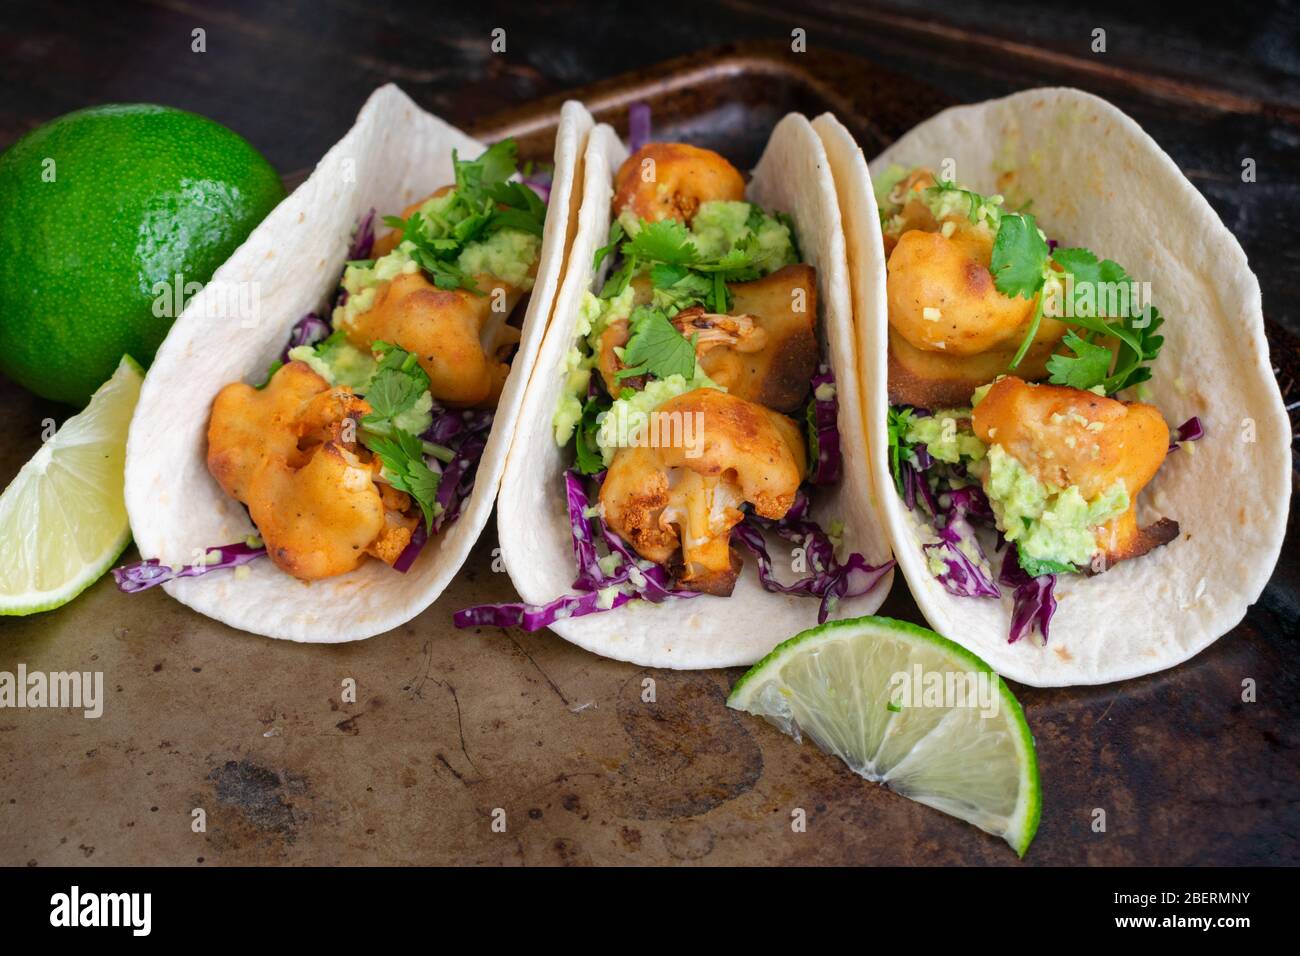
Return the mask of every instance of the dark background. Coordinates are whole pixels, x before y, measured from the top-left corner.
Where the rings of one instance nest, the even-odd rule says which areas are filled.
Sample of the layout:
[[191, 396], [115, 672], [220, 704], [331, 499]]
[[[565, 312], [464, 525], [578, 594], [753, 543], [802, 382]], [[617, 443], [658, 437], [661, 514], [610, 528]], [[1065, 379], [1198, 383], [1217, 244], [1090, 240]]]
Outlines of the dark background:
[[[309, 168], [349, 127], [365, 97], [383, 82], [397, 82], [421, 105], [461, 126], [531, 100], [739, 39], [788, 38], [793, 27], [806, 29], [811, 53], [824, 46], [854, 53], [927, 82], [952, 100], [971, 101], [1061, 79], [1112, 98], [1142, 122], [1212, 202], [1254, 260], [1267, 257], [1274, 267], [1260, 272], [1268, 317], [1300, 333], [1300, 251], [1284, 238], [1285, 251], [1264, 247], [1293, 232], [1300, 205], [1300, 6], [1290, 2], [1192, 5], [1124, 2], [962, 2], [861, 4], [823, 0], [801, 3], [658, 0], [654, 3], [330, 2], [159, 2], [3, 3], [0, 16], [0, 148], [46, 120], [80, 107], [114, 101], [160, 102], [205, 114], [243, 134], [285, 174]], [[1244, 156], [1259, 163], [1256, 188], [1241, 189], [1240, 169]], [[489, 36], [496, 26], [506, 30], [507, 52], [492, 53]], [[1090, 51], [1095, 28], [1106, 29], [1106, 54]], [[206, 53], [191, 52], [193, 29], [206, 30]]]

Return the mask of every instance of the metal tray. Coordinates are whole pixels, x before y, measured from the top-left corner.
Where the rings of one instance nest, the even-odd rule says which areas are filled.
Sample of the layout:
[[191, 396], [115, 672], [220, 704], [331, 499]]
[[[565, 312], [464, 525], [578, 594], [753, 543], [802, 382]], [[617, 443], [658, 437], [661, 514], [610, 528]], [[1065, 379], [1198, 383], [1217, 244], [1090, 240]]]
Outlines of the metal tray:
[[[1012, 864], [1007, 846], [966, 825], [859, 780], [835, 760], [723, 707], [737, 672], [656, 672], [597, 658], [548, 633], [452, 629], [451, 609], [515, 597], [506, 575], [494, 572], [495, 528], [490, 524], [467, 565], [436, 605], [400, 629], [357, 645], [301, 646], [245, 635], [196, 615], [158, 591], [124, 598], [103, 580], [71, 605], [51, 614], [0, 622], [0, 670], [102, 670], [109, 699], [99, 721], [60, 711], [0, 711], [0, 864], [108, 863], [255, 864], [413, 863]], [[1235, 631], [1181, 668], [1119, 685], [1056, 690], [1016, 688], [1037, 740], [1044, 787], [1043, 823], [1025, 864], [1297, 863], [1299, 667], [1293, 653], [1300, 602], [1294, 516], [1282, 559], [1267, 593]], [[755, 161], [774, 122], [787, 111], [835, 111], [870, 154], [949, 101], [927, 86], [842, 53], [793, 56], [784, 45], [759, 43], [706, 52], [497, 115], [472, 130], [482, 138], [516, 135], [528, 157], [549, 157], [559, 101], [576, 95], [623, 132], [627, 103], [650, 102], [657, 136], [681, 137], [720, 149], [742, 166]], [[38, 444], [38, 422], [55, 409], [5, 384], [0, 467], [10, 476]], [[1193, 138], [1196, 111], [1221, 111], [1214, 98], [1158, 88], [1154, 95], [1178, 100]], [[1297, 375], [1295, 339], [1269, 326], [1284, 385]], [[900, 576], [881, 613], [922, 621]], [[1109, 74], [1093, 80], [1122, 105], [1152, 93]], [[357, 681], [357, 703], [341, 702], [343, 679]], [[1242, 681], [1258, 683], [1258, 703], [1242, 703]], [[206, 832], [191, 832], [191, 812], [206, 810]], [[807, 832], [792, 831], [792, 812], [807, 812]], [[1033, 63], [1041, 82], [1052, 82], [1051, 64]], [[505, 811], [505, 833], [491, 826], [496, 811]], [[1105, 832], [1094, 830], [1098, 809], [1105, 811]]]

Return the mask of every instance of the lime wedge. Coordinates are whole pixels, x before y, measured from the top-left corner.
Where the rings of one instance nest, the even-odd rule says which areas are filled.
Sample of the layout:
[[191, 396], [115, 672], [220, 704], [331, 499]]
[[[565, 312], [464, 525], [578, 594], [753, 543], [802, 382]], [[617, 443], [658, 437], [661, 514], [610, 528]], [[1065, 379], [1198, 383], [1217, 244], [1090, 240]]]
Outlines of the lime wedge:
[[24, 615], [59, 607], [72, 599], [107, 571], [131, 540], [123, 490], [125, 449], [128, 428], [140, 391], [143, 373], [136, 361], [125, 355], [111, 378], [94, 393], [86, 409], [68, 419], [25, 465], [0, 497], [0, 575], [0, 615]]
[[1034, 744], [1020, 705], [993, 670], [971, 652], [927, 629], [881, 616], [832, 622], [804, 632], [783, 643], [741, 677], [729, 696], [728, 707], [763, 717], [799, 741], [805, 733], [820, 748], [841, 758], [856, 774], [1005, 839], [1023, 857], [1037, 829], [1041, 807], [1041, 791]]

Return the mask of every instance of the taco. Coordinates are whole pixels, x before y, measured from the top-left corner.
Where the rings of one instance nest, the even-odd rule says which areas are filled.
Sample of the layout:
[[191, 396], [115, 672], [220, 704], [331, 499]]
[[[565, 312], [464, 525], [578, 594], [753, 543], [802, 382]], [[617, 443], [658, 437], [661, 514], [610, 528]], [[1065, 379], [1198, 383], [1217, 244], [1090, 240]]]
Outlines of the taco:
[[1037, 686], [1102, 683], [1157, 671], [1188, 659], [1235, 625], [1264, 588], [1281, 549], [1290, 492], [1290, 427], [1269, 361], [1258, 284], [1238, 243], [1169, 157], [1132, 119], [1096, 96], [1069, 89], [1042, 89], [944, 112], [913, 129], [868, 165], [848, 132], [829, 115], [815, 121], [833, 169], [846, 224], [864, 390], [872, 433], [872, 466], [898, 560], [922, 612], [936, 629], [972, 650], [1005, 676]]
[[855, 363], [843, 235], [824, 153], [805, 117], [791, 114], [779, 123], [749, 181], [721, 154], [690, 145], [649, 141], [647, 114], [633, 114], [631, 155], [608, 126], [597, 126], [588, 143], [577, 235], [507, 464], [497, 510], [503, 562], [525, 603], [469, 609], [456, 614], [456, 624], [545, 627], [601, 655], [652, 666], [699, 668], [752, 663], [792, 633], [825, 619], [867, 614], [879, 607], [893, 577], [862, 454], [865, 438]]
[[327, 154], [309, 178], [262, 223], [178, 318], [146, 377], [126, 448], [126, 503], [142, 561], [115, 572], [123, 591], [161, 585], [180, 602], [242, 630], [299, 641], [338, 642], [364, 638], [403, 623], [434, 601], [462, 564], [490, 513], [513, 429], [562, 274], [577, 164], [593, 121], [576, 102], [562, 109], [552, 176], [519, 165], [512, 140], [486, 147], [420, 109], [393, 85], [373, 93], [350, 132]]

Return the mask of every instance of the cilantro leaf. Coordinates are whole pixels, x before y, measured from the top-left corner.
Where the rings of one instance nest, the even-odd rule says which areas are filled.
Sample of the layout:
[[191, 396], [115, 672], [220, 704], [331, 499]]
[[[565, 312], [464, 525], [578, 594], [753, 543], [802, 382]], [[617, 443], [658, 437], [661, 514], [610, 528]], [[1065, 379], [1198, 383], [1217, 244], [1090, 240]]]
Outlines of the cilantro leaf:
[[604, 470], [605, 466], [601, 450], [596, 439], [601, 425], [600, 417], [610, 406], [609, 400], [594, 397], [587, 400], [584, 405], [582, 415], [575, 433], [575, 464], [583, 475], [592, 475]]
[[[1097, 336], [1118, 339], [1119, 347], [1114, 357], [1114, 371], [1097, 380], [1108, 396], [1149, 379], [1152, 371], [1146, 366], [1158, 356], [1164, 340], [1156, 331], [1164, 321], [1156, 307], [1147, 304], [1139, 315], [1123, 314], [1131, 313], [1134, 299], [1129, 287], [1133, 281], [1124, 268], [1112, 260], [1099, 260], [1091, 251], [1081, 248], [1057, 249], [1052, 258], [1070, 277], [1073, 290], [1070, 314], [1060, 317], [1062, 321], [1087, 330]], [[1111, 300], [1121, 307], [1118, 316], [1106, 315]], [[1125, 287], [1114, 297], [1108, 294], [1116, 284]]]
[[483, 187], [505, 182], [516, 172], [518, 164], [517, 157], [517, 144], [513, 139], [507, 138], [491, 146], [475, 160], [461, 161], [453, 149], [453, 161], [457, 190], [466, 190], [470, 193], [478, 193]]
[[658, 289], [668, 289], [680, 282], [692, 274], [686, 266], [662, 263], [657, 263], [652, 266], [650, 274], [652, 285]]
[[1077, 573], [1078, 569], [1072, 564], [1044, 559], [1036, 559], [1026, 555], [1021, 551], [1017, 549], [1017, 556], [1020, 567], [1031, 577], [1037, 577], [1052, 574], [1070, 574]]
[[543, 234], [546, 206], [533, 190], [521, 182], [494, 183], [484, 191], [497, 207], [490, 217], [487, 232], [496, 233], [503, 229], [516, 229], [539, 237]]
[[637, 235], [623, 246], [624, 255], [633, 255], [641, 259], [679, 265], [689, 265], [696, 264], [698, 253], [690, 233], [683, 224], [671, 218], [643, 224]]
[[712, 302], [717, 284], [714, 278], [693, 271], [683, 266], [656, 264], [651, 269], [650, 276], [653, 287], [652, 298], [653, 305], [671, 315], [696, 305], [706, 304], [712, 312], [721, 311], [713, 307]]
[[1086, 390], [1103, 383], [1108, 377], [1113, 357], [1111, 350], [1103, 345], [1098, 345], [1082, 338], [1072, 331], [1067, 331], [1062, 344], [1075, 353], [1073, 357], [1061, 354], [1052, 355], [1047, 362], [1050, 383]]
[[418, 363], [416, 355], [381, 342], [374, 345], [385, 353], [365, 392], [365, 398], [372, 408], [372, 412], [362, 420], [367, 424], [376, 424], [389, 420], [412, 407], [420, 397], [430, 386], [430, 380]]
[[1043, 287], [1050, 254], [1049, 247], [1039, 232], [1032, 215], [1007, 214], [1002, 216], [993, 247], [990, 268], [997, 289], [1004, 295], [1030, 299]]
[[890, 407], [887, 417], [887, 441], [892, 474], [896, 488], [900, 497], [904, 495], [901, 467], [904, 457], [912, 455], [906, 439], [907, 433], [915, 419], [912, 409]]
[[618, 380], [639, 375], [650, 374], [661, 380], [677, 373], [688, 379], [694, 377], [696, 365], [694, 340], [688, 341], [661, 310], [639, 306], [633, 312], [631, 319], [631, 333], [624, 351], [623, 360], [626, 367], [617, 373]]
[[512, 229], [538, 236], [543, 234], [546, 206], [539, 196], [525, 184], [509, 180], [517, 170], [517, 147], [513, 140], [504, 140], [489, 148], [475, 160], [461, 160], [454, 150], [455, 189], [446, 200], [426, 213], [418, 210], [405, 220], [392, 216], [384, 216], [384, 222], [392, 228], [402, 230], [402, 239], [413, 247], [412, 257], [437, 287], [444, 290], [465, 289], [476, 294], [482, 294], [471, 276], [458, 267], [457, 260], [465, 247], [506, 229]]
[[603, 262], [623, 241], [625, 237], [625, 231], [621, 221], [615, 220], [610, 225], [607, 244], [596, 251], [593, 264], [593, 271], [598, 273]]
[[609, 275], [600, 292], [600, 298], [607, 299], [618, 296], [626, 289], [638, 267], [638, 259], [634, 256], [626, 256], [619, 269]]
[[262, 390], [266, 388], [275, 374], [285, 363], [278, 358], [269, 365], [265, 380], [260, 384], [253, 387], [257, 390]]
[[363, 430], [362, 440], [366, 447], [381, 460], [383, 467], [382, 477], [395, 489], [406, 493], [418, 504], [424, 516], [427, 530], [432, 530], [432, 520], [442, 511], [436, 500], [441, 476], [431, 470], [425, 462], [423, 442], [417, 437], [401, 430], [394, 430], [390, 436], [381, 436]]

